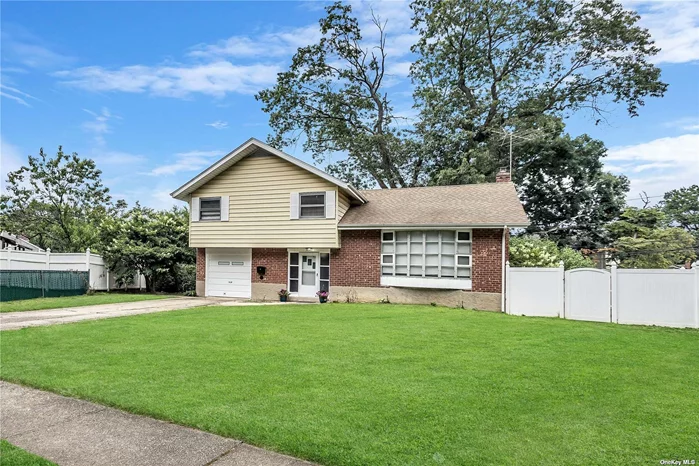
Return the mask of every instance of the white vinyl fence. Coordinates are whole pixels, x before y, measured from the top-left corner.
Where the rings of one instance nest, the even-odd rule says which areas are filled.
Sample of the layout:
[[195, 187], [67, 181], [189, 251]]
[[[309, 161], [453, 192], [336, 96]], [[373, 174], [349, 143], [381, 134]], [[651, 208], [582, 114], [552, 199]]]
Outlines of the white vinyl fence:
[[[110, 275], [101, 256], [90, 253], [89, 249], [84, 253], [53, 253], [49, 250], [44, 252], [28, 251], [21, 251], [9, 249], [0, 249], [0, 270], [64, 270], [89, 271], [89, 281], [91, 289], [99, 291], [118, 289], [114, 277]], [[140, 289], [145, 288], [145, 278], [136, 273], [132, 282], [125, 287], [129, 289]]]
[[632, 324], [699, 328], [699, 268], [671, 270], [643, 269], [619, 269], [612, 267], [611, 271], [595, 269], [576, 269], [564, 272], [562, 264], [559, 268], [513, 268], [507, 264], [506, 269], [506, 312], [514, 315], [557, 317], [578, 320]]

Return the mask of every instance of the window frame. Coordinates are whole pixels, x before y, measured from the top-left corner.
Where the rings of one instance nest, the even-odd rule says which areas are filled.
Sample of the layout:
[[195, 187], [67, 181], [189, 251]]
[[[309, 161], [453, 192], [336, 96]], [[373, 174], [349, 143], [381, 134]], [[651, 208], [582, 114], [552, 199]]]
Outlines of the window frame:
[[[322, 219], [326, 218], [327, 202], [327, 196], [325, 191], [320, 191], [318, 192], [309, 192], [299, 193], [298, 198], [298, 206], [299, 210], [298, 215], [299, 219]], [[319, 196], [319, 195], [323, 197], [323, 204], [312, 204], [304, 205], [303, 200], [304, 196]], [[303, 215], [303, 209], [304, 207], [308, 208], [313, 207], [322, 207], [323, 211], [322, 215], [306, 216]]]
[[[206, 222], [220, 222], [222, 219], [222, 201], [221, 197], [203, 197], [199, 199], [199, 221]], [[218, 201], [218, 218], [203, 218], [204, 212], [215, 212], [215, 209], [203, 209], [203, 201]]]
[[[473, 229], [461, 229], [455, 230], [441, 229], [419, 230], [405, 230], [406, 237], [404, 241], [398, 241], [397, 230], [381, 230], [381, 248], [380, 253], [381, 273], [382, 277], [406, 278], [434, 280], [471, 280], [473, 265], [472, 259], [473, 251]], [[406, 273], [396, 274], [398, 243], [405, 244], [407, 250], [399, 255], [406, 257]], [[453, 245], [453, 254], [443, 254], [444, 244]], [[443, 266], [443, 257], [453, 257], [453, 266]], [[470, 245], [470, 255], [459, 251], [459, 245]], [[422, 248], [420, 253], [411, 252], [412, 244], [421, 244]], [[420, 265], [412, 265], [411, 256], [420, 255]], [[437, 265], [427, 265], [428, 257], [437, 256]], [[427, 246], [437, 244], [437, 252], [427, 252]], [[437, 266], [437, 275], [432, 274], [427, 275], [427, 269], [433, 269]], [[421, 268], [421, 274], [411, 273], [411, 268]], [[391, 245], [393, 252], [384, 252], [385, 245]], [[453, 232], [446, 241], [442, 232]], [[437, 239], [427, 239], [435, 231], [438, 235]], [[420, 232], [421, 239], [413, 238], [413, 233]], [[460, 234], [468, 234], [467, 239], [459, 239]], [[459, 264], [459, 258], [465, 258], [466, 264]], [[391, 240], [384, 237], [389, 233]], [[445, 268], [449, 270], [444, 276]], [[385, 260], [390, 257], [391, 263]], [[466, 274], [469, 276], [458, 276], [461, 274]]]

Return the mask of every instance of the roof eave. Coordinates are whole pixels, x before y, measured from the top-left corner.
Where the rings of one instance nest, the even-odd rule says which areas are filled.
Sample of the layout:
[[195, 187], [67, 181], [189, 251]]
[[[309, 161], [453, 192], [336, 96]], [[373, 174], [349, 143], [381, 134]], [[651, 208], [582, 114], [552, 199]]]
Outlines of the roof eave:
[[473, 223], [457, 224], [449, 223], [451, 224], [344, 224], [339, 224], [337, 229], [344, 230], [373, 229], [404, 229], [406, 230], [420, 228], [432, 228], [436, 229], [443, 228], [480, 228], [484, 229], [491, 228], [525, 228], [529, 226], [530, 222], [506, 222], [502, 223], [495, 223], [477, 224]]

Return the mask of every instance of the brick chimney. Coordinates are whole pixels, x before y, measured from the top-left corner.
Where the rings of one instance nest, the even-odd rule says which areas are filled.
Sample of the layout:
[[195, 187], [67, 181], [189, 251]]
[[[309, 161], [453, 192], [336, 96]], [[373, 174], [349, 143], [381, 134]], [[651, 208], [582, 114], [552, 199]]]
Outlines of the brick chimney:
[[500, 183], [501, 182], [510, 182], [511, 180], [511, 176], [509, 172], [506, 168], [500, 168], [499, 172], [496, 175], [496, 182]]

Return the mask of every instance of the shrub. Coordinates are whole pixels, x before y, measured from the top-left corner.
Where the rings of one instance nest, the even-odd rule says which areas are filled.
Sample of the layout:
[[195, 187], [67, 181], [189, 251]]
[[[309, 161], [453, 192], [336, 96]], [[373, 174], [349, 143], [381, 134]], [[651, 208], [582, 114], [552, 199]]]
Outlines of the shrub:
[[522, 236], [518, 237], [512, 237], [510, 241], [510, 265], [514, 267], [557, 267], [562, 260], [566, 270], [570, 269], [595, 266], [593, 261], [585, 256], [569, 247], [565, 247], [559, 249], [555, 242], [534, 236]]

